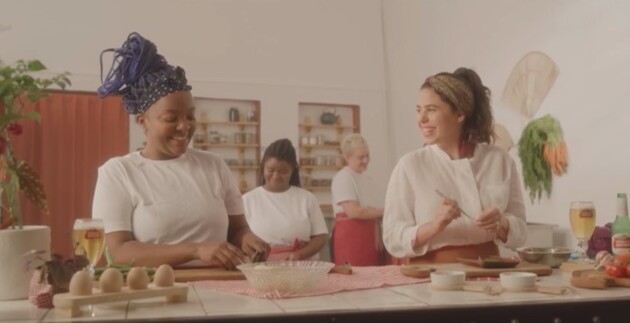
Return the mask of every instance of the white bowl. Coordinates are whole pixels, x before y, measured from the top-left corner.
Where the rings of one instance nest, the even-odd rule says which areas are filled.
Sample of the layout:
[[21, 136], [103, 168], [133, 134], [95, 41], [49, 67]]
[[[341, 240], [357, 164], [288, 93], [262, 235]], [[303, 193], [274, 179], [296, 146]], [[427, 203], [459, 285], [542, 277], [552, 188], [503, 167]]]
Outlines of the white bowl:
[[333, 263], [321, 261], [308, 261], [272, 261], [257, 263], [250, 263], [238, 265], [237, 268], [243, 272], [251, 286], [261, 291], [273, 291], [279, 293], [291, 293], [300, 292], [315, 288], [322, 282], [334, 265]]
[[431, 280], [431, 287], [436, 289], [451, 290], [460, 289], [464, 285], [466, 276], [465, 272], [461, 271], [454, 271], [438, 270], [430, 274]]
[[500, 274], [500, 281], [503, 288], [508, 291], [527, 291], [535, 289], [535, 285], [537, 276], [536, 274], [527, 272], [504, 272]]

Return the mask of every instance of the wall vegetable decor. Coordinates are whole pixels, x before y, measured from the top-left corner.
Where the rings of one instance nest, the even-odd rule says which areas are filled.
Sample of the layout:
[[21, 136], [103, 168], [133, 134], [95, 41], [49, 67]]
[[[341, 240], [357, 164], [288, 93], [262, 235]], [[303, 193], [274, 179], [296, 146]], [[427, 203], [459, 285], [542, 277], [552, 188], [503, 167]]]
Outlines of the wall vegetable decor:
[[515, 111], [530, 120], [524, 129], [518, 142], [518, 155], [522, 163], [522, 174], [525, 186], [532, 202], [540, 200], [544, 192], [547, 197], [551, 196], [553, 176], [561, 176], [566, 173], [569, 161], [567, 147], [559, 120], [548, 114], [538, 118], [534, 118], [558, 76], [559, 70], [555, 62], [545, 53], [538, 51], [532, 51], [523, 56], [514, 67], [506, 83], [502, 96], [502, 102]]

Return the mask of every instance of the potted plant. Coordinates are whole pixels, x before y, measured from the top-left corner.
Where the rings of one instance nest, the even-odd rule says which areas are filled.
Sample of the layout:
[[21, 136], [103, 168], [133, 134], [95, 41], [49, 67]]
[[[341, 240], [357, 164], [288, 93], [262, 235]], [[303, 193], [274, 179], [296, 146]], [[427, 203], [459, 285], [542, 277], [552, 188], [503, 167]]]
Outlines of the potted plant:
[[33, 168], [24, 161], [18, 159], [13, 155], [12, 136], [19, 136], [22, 132], [21, 120], [28, 119], [39, 121], [39, 113], [23, 109], [27, 104], [36, 102], [47, 95], [46, 88], [55, 85], [63, 89], [71, 83], [66, 72], [49, 78], [41, 78], [30, 75], [47, 69], [39, 60], [24, 61], [19, 59], [14, 65], [5, 65], [0, 61], [0, 225], [0, 287], [0, 300], [27, 298], [28, 292], [28, 285], [34, 268], [25, 269], [25, 264], [28, 260], [23, 256], [33, 250], [46, 252], [46, 259], [50, 255], [50, 228], [46, 226], [24, 226], [19, 201], [19, 193], [21, 192], [45, 213], [49, 213], [43, 186], [38, 175]]

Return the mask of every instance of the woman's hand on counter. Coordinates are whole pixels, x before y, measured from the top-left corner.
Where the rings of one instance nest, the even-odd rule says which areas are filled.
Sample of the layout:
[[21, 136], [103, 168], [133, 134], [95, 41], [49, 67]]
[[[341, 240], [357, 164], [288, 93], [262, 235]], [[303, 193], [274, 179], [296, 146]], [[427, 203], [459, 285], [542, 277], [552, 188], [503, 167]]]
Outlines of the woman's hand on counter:
[[254, 232], [249, 231], [243, 235], [242, 242], [242, 249], [245, 254], [252, 256], [257, 253], [263, 255], [261, 261], [266, 259], [270, 251], [270, 247], [268, 243], [264, 241], [253, 233]]
[[196, 250], [197, 258], [213, 266], [220, 266], [231, 270], [235, 269], [237, 265], [246, 262], [246, 256], [240, 249], [227, 242], [223, 242], [219, 243], [199, 243]]

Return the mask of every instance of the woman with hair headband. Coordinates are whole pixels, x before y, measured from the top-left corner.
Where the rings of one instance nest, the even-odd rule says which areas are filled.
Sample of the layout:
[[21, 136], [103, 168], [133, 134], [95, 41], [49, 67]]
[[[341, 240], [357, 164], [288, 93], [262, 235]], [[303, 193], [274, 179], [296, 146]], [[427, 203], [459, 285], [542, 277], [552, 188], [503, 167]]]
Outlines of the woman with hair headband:
[[291, 260], [318, 259], [318, 254], [325, 244], [328, 236], [328, 230], [317, 199], [314, 194], [300, 187], [299, 170], [295, 150], [291, 142], [287, 139], [279, 139], [268, 146], [263, 155], [260, 166], [258, 187], [244, 194], [245, 215], [252, 231], [270, 244], [271, 248], [269, 259], [274, 260]]
[[417, 101], [417, 122], [425, 141], [425, 147], [402, 156], [391, 175], [386, 196], [383, 224], [383, 238], [386, 249], [394, 257], [393, 262], [429, 263], [434, 262], [456, 262], [458, 257], [473, 258], [499, 254], [498, 245], [514, 248], [521, 246], [526, 240], [525, 210], [519, 177], [513, 159], [502, 149], [490, 144], [493, 138], [492, 127], [493, 123], [489, 89], [483, 85], [477, 73], [469, 68], [460, 68], [452, 73], [444, 72], [427, 78], [421, 87]]
[[139, 266], [156, 266], [161, 264], [222, 266], [231, 269], [246, 261], [248, 256], [257, 253], [267, 254], [269, 246], [250, 231], [245, 219], [241, 195], [229, 169], [221, 157], [211, 153], [187, 148], [194, 133], [196, 125], [194, 101], [183, 68], [171, 66], [158, 52], [154, 44], [137, 33], [131, 33], [121, 48], [104, 50], [101, 56], [101, 72], [103, 53], [114, 52], [114, 63], [98, 90], [99, 96], [120, 95], [127, 112], [134, 115], [137, 123], [142, 128], [146, 138], [146, 145], [140, 150], [121, 157], [112, 158], [99, 168], [93, 203], [92, 217], [103, 219], [105, 230], [105, 243], [115, 262], [124, 263], [132, 261]]

